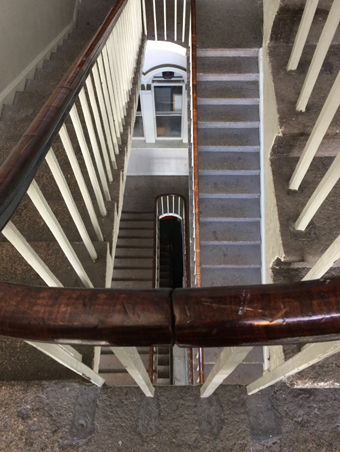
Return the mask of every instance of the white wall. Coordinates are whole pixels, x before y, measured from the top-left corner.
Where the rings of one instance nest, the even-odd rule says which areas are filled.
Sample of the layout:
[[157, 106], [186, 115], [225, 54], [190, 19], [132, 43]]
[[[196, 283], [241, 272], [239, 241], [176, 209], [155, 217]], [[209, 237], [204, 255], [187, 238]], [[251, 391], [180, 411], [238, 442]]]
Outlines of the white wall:
[[266, 244], [267, 274], [268, 282], [271, 282], [271, 273], [270, 268], [271, 264], [276, 257], [283, 257], [284, 252], [281, 238], [273, 179], [270, 163], [270, 154], [275, 138], [280, 132], [276, 99], [267, 46], [269, 39], [274, 19], [280, 4], [280, 0], [264, 0], [263, 4], [264, 14], [263, 58], [263, 103], [264, 125], [263, 149], [264, 155], [265, 188], [266, 220], [265, 226], [266, 234]]
[[35, 68], [42, 64], [44, 58], [49, 57], [51, 51], [71, 30], [74, 24], [78, 0], [0, 0], [0, 28], [1, 32], [0, 49], [0, 110], [3, 103], [11, 103], [16, 90], [24, 89], [25, 79], [34, 76]]

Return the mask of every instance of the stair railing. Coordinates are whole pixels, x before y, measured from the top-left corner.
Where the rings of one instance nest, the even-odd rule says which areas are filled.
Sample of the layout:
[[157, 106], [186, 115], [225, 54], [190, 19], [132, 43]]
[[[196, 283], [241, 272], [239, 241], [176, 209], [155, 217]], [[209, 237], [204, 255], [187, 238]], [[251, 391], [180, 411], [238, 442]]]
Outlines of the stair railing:
[[[289, 189], [298, 191], [303, 180], [313, 160], [340, 105], [340, 99], [338, 93], [340, 89], [340, 71], [336, 78], [305, 146], [289, 183]], [[296, 106], [296, 110], [304, 112], [320, 72], [321, 68], [331, 44], [340, 21], [340, 0], [334, 0], [325, 23], [311, 62]], [[302, 233], [306, 230], [315, 215], [320, 208], [340, 177], [340, 152], [335, 158], [294, 224], [295, 230]], [[297, 69], [315, 14], [318, 4], [318, 0], [307, 0], [287, 67], [289, 71]], [[307, 280], [321, 278], [333, 265], [340, 257], [340, 234], [323, 254], [303, 279]]]
[[[188, 12], [190, 12], [190, 0], [154, 0], [146, 2], [146, 0], [141, 0], [143, 9], [143, 22], [145, 33], [150, 40], [155, 40], [176, 42], [182, 45], [187, 45], [188, 39], [190, 33], [189, 16]], [[153, 18], [152, 23], [148, 23], [147, 18]]]
[[[8, 157], [0, 169], [0, 229], [2, 233], [39, 275], [48, 286], [61, 288], [63, 284], [32, 247], [14, 224], [18, 207], [27, 194], [59, 244], [82, 284], [87, 288], [93, 288], [94, 284], [84, 266], [84, 257], [80, 259], [53, 211], [46, 199], [40, 186], [47, 188], [56, 184], [73, 220], [91, 261], [95, 261], [99, 257], [94, 241], [103, 242], [104, 238], [100, 218], [106, 216], [110, 204], [114, 219], [113, 230], [106, 238], [111, 247], [102, 258], [107, 266], [107, 275], [112, 270], [115, 248], [115, 238], [121, 212], [127, 165], [131, 144], [134, 118], [137, 104], [145, 39], [143, 32], [142, 15], [140, 0], [118, 0], [88, 46], [75, 62]], [[82, 357], [76, 350], [68, 345], [47, 344], [28, 342], [62, 364], [100, 386], [105, 380], [81, 361]], [[143, 391], [148, 395], [152, 395], [153, 389], [151, 384]], [[51, 182], [44, 166], [46, 162], [53, 177]], [[76, 190], [79, 201], [84, 208], [80, 209], [73, 195]], [[111, 196], [114, 192], [120, 193], [116, 200]], [[29, 225], [32, 230], [38, 229], [35, 223]], [[65, 165], [64, 151], [69, 161]], [[116, 183], [114, 190], [110, 189], [112, 182]], [[102, 275], [102, 288], [106, 277]], [[70, 186], [71, 179], [77, 183]], [[80, 215], [80, 210], [85, 210], [84, 214]], [[8, 297], [2, 294], [3, 299]]]

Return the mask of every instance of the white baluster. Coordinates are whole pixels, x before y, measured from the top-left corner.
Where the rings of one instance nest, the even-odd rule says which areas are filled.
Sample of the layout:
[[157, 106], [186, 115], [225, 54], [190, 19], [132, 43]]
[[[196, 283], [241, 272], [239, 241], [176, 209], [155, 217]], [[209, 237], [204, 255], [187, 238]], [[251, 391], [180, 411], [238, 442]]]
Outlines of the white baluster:
[[104, 200], [102, 195], [97, 177], [85, 138], [81, 123], [79, 117], [75, 103], [70, 111], [70, 115], [78, 140], [90, 179], [95, 195], [101, 215], [106, 216], [107, 212]]
[[157, 41], [158, 40], [157, 35], [157, 26], [156, 11], [156, 7], [155, 0], [153, 0], [153, 9], [154, 23], [154, 27], [155, 41]]
[[[186, 0], [183, 0], [183, 14], [182, 31], [182, 42], [185, 42], [185, 31], [186, 15]], [[189, 32], [190, 34], [190, 31]]]
[[104, 384], [105, 380], [91, 369], [69, 353], [67, 350], [62, 347], [60, 347], [56, 344], [45, 343], [41, 342], [36, 342], [26, 341], [26, 342], [44, 353], [71, 370], [85, 378], [95, 385], [100, 387]]
[[94, 80], [94, 84], [96, 89], [96, 93], [98, 98], [101, 116], [103, 123], [107, 142], [112, 163], [116, 161], [114, 147], [113, 147], [115, 142], [117, 147], [116, 141], [114, 141], [109, 124], [108, 115], [105, 104], [103, 92], [98, 70], [96, 63], [92, 68], [92, 72]]
[[[105, 46], [102, 52], [103, 60], [105, 69], [107, 86], [108, 86], [109, 98], [111, 102], [111, 106], [113, 117], [114, 129], [118, 144], [121, 144], [120, 128], [117, 110], [117, 98], [114, 93], [113, 86], [114, 81], [112, 77], [107, 51], [107, 46]], [[118, 150], [119, 152], [119, 147]]]
[[88, 288], [92, 288], [93, 286], [80, 261], [59, 223], [48, 204], [36, 182], [33, 180], [27, 191], [27, 193], [33, 203], [56, 239], [60, 247], [83, 283]]
[[97, 61], [101, 82], [104, 97], [104, 101], [106, 109], [108, 116], [107, 115], [110, 126], [111, 134], [116, 155], [119, 154], [119, 150], [114, 121], [113, 116], [112, 107], [109, 96], [108, 88], [106, 80], [102, 55], [100, 54]]
[[57, 287], [63, 287], [62, 283], [59, 280], [52, 272], [38, 255], [10, 220], [1, 232], [5, 237], [16, 249], [27, 262], [36, 272], [43, 280], [48, 286]]
[[340, 153], [339, 153], [326, 173], [306, 205], [299, 217], [294, 226], [298, 230], [305, 230], [305, 229], [332, 189], [340, 177]]
[[177, 0], [174, 0], [174, 41], [177, 41]]
[[63, 125], [59, 132], [60, 137], [69, 160], [76, 180], [80, 190], [86, 206], [94, 229], [96, 234], [99, 241], [103, 241], [104, 240], [95, 210], [83, 176], [80, 169], [72, 144], [70, 139], [65, 125]]
[[211, 395], [223, 381], [226, 377], [232, 373], [238, 365], [242, 362], [252, 349], [254, 347], [230, 347], [223, 349], [219, 357], [200, 390], [201, 397], [207, 397]]
[[314, 53], [312, 61], [310, 65], [296, 106], [296, 111], [305, 111], [305, 109], [315, 84], [325, 58], [340, 21], [340, 0], [334, 0], [331, 8], [329, 12], [327, 20], [325, 24], [317, 46]]
[[164, 39], [166, 42], [167, 38], [167, 25], [166, 8], [166, 0], [163, 0], [164, 19]]
[[99, 176], [104, 194], [107, 201], [111, 201], [111, 198], [105, 172], [100, 153], [93, 124], [92, 119], [86, 97], [84, 88], [83, 87], [79, 94], [79, 98], [84, 116], [85, 121], [91, 144], [93, 153], [95, 160]]
[[143, 18], [144, 32], [147, 37], [148, 32], [147, 34], [147, 26], [146, 13], [145, 0], [142, 0], [143, 12]]
[[61, 193], [64, 200], [72, 218], [87, 249], [92, 259], [96, 260], [98, 256], [96, 251], [90, 238], [80, 214], [65, 178], [52, 148], [51, 147], [46, 156], [46, 161], [55, 180]]
[[339, 72], [329, 94], [306, 144], [289, 184], [289, 188], [293, 190], [297, 190], [310, 165], [313, 158], [323, 138], [327, 131], [340, 104], [340, 98], [338, 94], [340, 89], [340, 72]]
[[319, 0], [306, 0], [306, 2], [304, 10], [299, 27], [294, 43], [290, 58], [288, 64], [287, 69], [288, 71], [296, 69], [300, 60], [302, 52], [306, 42], [308, 34], [310, 30], [311, 26]]
[[[100, 118], [100, 116], [94, 91], [90, 74], [86, 80], [86, 84], [93, 114], [95, 120], [96, 128], [100, 142], [102, 152], [104, 160], [105, 166], [109, 181], [111, 182], [113, 181], [113, 177], [110, 162], [108, 151], [106, 144], [103, 130]], [[114, 169], [117, 169], [117, 165], [114, 152], [112, 152], [114, 159], [112, 163]]]
[[136, 382], [140, 388], [147, 397], [153, 397], [155, 390], [151, 382], [147, 372], [140, 356], [136, 348], [134, 347], [110, 347], [112, 351], [120, 361], [126, 369], [131, 376]]

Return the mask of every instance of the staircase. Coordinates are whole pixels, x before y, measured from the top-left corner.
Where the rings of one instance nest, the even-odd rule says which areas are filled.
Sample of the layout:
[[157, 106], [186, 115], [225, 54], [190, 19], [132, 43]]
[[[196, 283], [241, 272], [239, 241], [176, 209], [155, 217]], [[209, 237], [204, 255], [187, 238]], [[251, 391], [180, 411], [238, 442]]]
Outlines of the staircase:
[[257, 49], [199, 49], [197, 54], [198, 126], [200, 209], [201, 248], [202, 286], [261, 284], [260, 213], [259, 101]]

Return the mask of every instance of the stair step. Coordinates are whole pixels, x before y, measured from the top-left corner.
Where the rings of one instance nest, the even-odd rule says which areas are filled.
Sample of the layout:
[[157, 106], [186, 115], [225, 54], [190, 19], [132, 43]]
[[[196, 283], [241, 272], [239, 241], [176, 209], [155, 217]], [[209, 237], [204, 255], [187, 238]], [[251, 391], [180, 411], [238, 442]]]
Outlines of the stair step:
[[154, 221], [152, 220], [140, 220], [142, 219], [136, 220], [129, 220], [121, 219], [120, 224], [120, 230], [125, 230], [129, 229], [142, 231], [143, 230], [153, 230], [154, 226]]
[[123, 248], [121, 247], [134, 248], [153, 248], [153, 239], [151, 238], [145, 238], [143, 237], [142, 239], [138, 238], [122, 238], [118, 237], [117, 246], [118, 247]]
[[198, 143], [202, 146], [259, 146], [259, 132], [257, 128], [246, 128], [242, 129], [234, 128], [198, 128]]
[[197, 58], [197, 75], [199, 76], [203, 74], [205, 75], [216, 74], [222, 75], [241, 74], [258, 74], [258, 57], [243, 57], [239, 56], [238, 58], [227, 56], [203, 56]]
[[230, 197], [233, 195], [237, 196], [254, 194], [259, 195], [260, 193], [260, 178], [256, 175], [232, 175], [228, 174], [216, 175], [206, 175], [202, 172], [199, 177], [199, 186], [200, 198], [209, 197], [214, 195]]
[[142, 281], [151, 281], [153, 277], [153, 273], [152, 269], [128, 269], [130, 268], [124, 269], [114, 268], [113, 272], [112, 281], [118, 280], [123, 281], [121, 280]]
[[145, 239], [143, 238], [152, 238], [153, 236], [154, 230], [152, 229], [127, 229], [123, 228], [123, 230], [120, 224], [119, 234], [119, 238], [137, 238], [143, 240]]
[[154, 219], [154, 213], [152, 212], [127, 212], [123, 211], [121, 215], [121, 220], [125, 220], [142, 221], [153, 221]]
[[198, 109], [198, 126], [201, 127], [205, 124], [214, 123], [212, 124], [220, 123], [231, 124], [235, 123], [254, 124], [259, 124], [259, 109], [258, 105], [200, 105]]
[[201, 272], [202, 278], [202, 287], [230, 286], [248, 285], [252, 285], [261, 284], [261, 268], [211, 268], [202, 268]]
[[197, 51], [197, 57], [257, 57], [259, 50], [256, 48], [208, 48], [202, 49], [198, 48]]
[[244, 101], [248, 99], [259, 103], [259, 85], [257, 80], [253, 81], [229, 81], [227, 84], [223, 81], [199, 81], [197, 84], [197, 89], [198, 105], [204, 100], [223, 99], [232, 101], [233, 100], [241, 102], [243, 98]]
[[260, 221], [248, 222], [232, 222], [214, 221], [212, 222], [203, 222], [200, 227], [200, 234], [201, 244], [214, 244], [215, 242], [226, 243], [238, 242], [243, 243], [260, 243]]
[[140, 257], [141, 258], [147, 258], [153, 257], [153, 247], [146, 248], [136, 247], [132, 248], [128, 248], [124, 247], [124, 248], [117, 247], [116, 249], [115, 256], [117, 258], [125, 258], [129, 257], [136, 258]]
[[153, 259], [147, 258], [116, 258], [114, 264], [114, 268], [117, 269], [127, 268], [140, 269], [152, 269], [153, 267]]
[[259, 154], [255, 153], [249, 153], [215, 152], [213, 153], [209, 152], [199, 151], [199, 170], [222, 170], [229, 171], [254, 170], [259, 171], [260, 167], [260, 161]]
[[260, 266], [261, 262], [261, 250], [259, 244], [251, 244], [242, 245], [236, 242], [233, 244], [213, 244], [213, 245], [201, 243], [201, 263], [202, 267], [210, 266], [215, 267], [219, 267], [252, 266]]
[[116, 281], [111, 281], [111, 288], [116, 289], [132, 289], [136, 290], [149, 289], [153, 289], [153, 285], [151, 280], [149, 281], [137, 281], [127, 280], [129, 281], [123, 280], [118, 280]]
[[[124, 366], [119, 360], [113, 352], [106, 354], [101, 354], [100, 359], [99, 370], [99, 374], [104, 373], [121, 373], [126, 372], [126, 370]], [[149, 355], [147, 354], [140, 354], [140, 356], [146, 369], [148, 369], [149, 365]]]
[[219, 218], [223, 218], [227, 220], [232, 219], [248, 219], [252, 220], [260, 218], [260, 203], [258, 199], [226, 199], [222, 198], [220, 199], [206, 199], [204, 198], [200, 200], [200, 221], [211, 221], [211, 219]]

